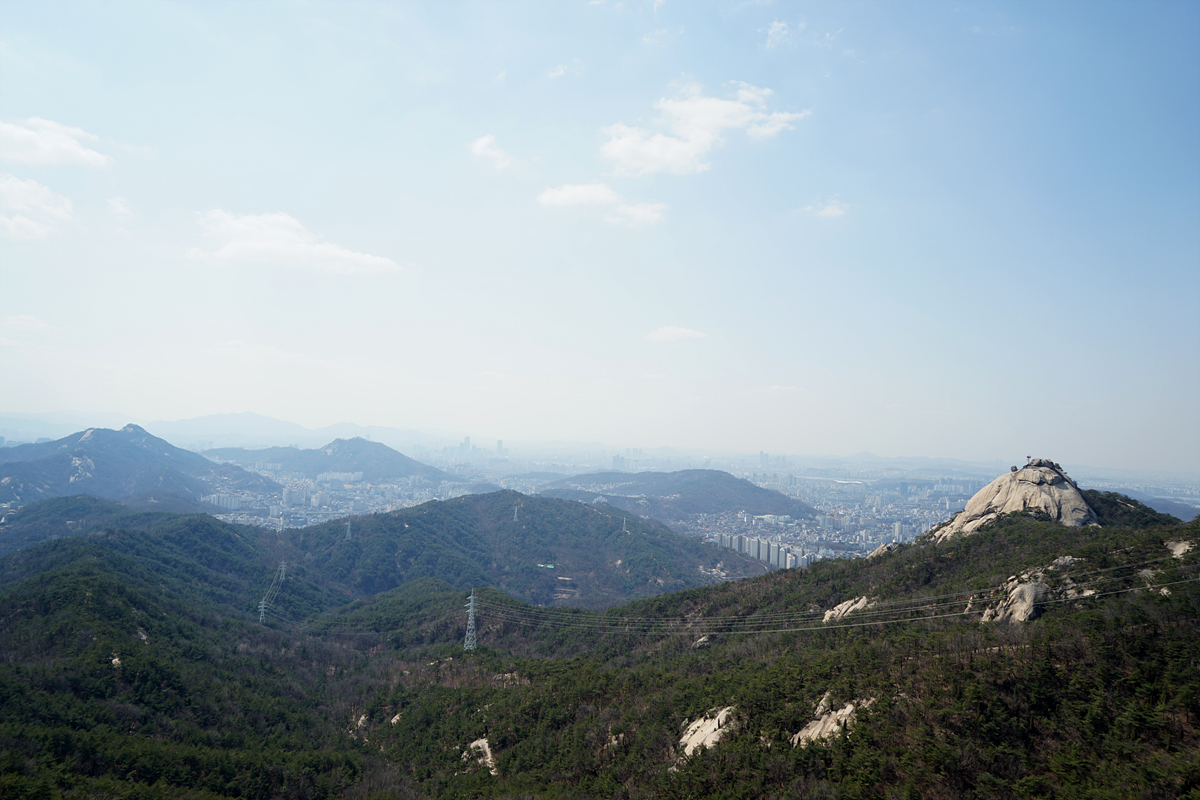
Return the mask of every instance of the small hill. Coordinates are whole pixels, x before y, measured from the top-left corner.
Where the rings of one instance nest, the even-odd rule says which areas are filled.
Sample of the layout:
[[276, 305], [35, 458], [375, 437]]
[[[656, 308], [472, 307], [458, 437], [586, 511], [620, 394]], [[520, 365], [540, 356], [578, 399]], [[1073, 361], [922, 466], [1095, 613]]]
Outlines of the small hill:
[[276, 492], [281, 488], [274, 482], [230, 464], [218, 465], [199, 455], [176, 447], [132, 424], [118, 430], [92, 428], [55, 441], [0, 449], [0, 502], [26, 503], [53, 497], [82, 494], [90, 494], [109, 499], [118, 499], [138, 495], [176, 495], [196, 501], [204, 494], [233, 491]]
[[293, 534], [293, 545], [305, 561], [361, 596], [379, 594], [416, 579], [435, 578], [460, 589], [489, 586], [532, 604], [601, 608], [631, 599], [709, 584], [719, 579], [718, 568], [729, 578], [761, 573], [761, 567], [748, 559], [674, 532], [657, 522], [628, 517], [615, 509], [554, 498], [529, 497], [513, 491], [498, 491], [352, 519], [348, 541], [346, 522], [333, 522], [302, 529]]
[[121, 527], [140, 528], [166, 516], [142, 513], [126, 506], [90, 495], [69, 495], [30, 504], [8, 512], [0, 520], [0, 555], [61, 538], [76, 536], [86, 532]]
[[[265, 529], [230, 526], [212, 519], [213, 530], [227, 531], [266, 552], [347, 599], [364, 598], [428, 577], [457, 588], [490, 587], [532, 604], [602, 608], [632, 599], [763, 573], [761, 563], [675, 533], [659, 523], [627, 517], [616, 510], [557, 499], [529, 497], [511, 490], [482, 495], [470, 495], [445, 502], [437, 501], [389, 513], [370, 515], [293, 530], [282, 538]], [[113, 530], [151, 532], [205, 516], [136, 510], [88, 495], [52, 499], [11, 511], [0, 523], [0, 554], [68, 538], [105, 536]]]
[[449, 475], [438, 469], [418, 462], [383, 444], [356, 437], [349, 439], [338, 439], [319, 449], [302, 449], [286, 447], [276, 447], [254, 450], [238, 448], [224, 448], [205, 451], [208, 458], [217, 458], [249, 468], [261, 463], [276, 464], [279, 472], [299, 474], [313, 481], [322, 473], [363, 473], [362, 480], [372, 483], [388, 483], [413, 476], [417, 476], [435, 483], [448, 479]]
[[[144, 530], [114, 529], [47, 543], [0, 559], [0, 703], [5, 711], [0, 717], [0, 797], [166, 797], [201, 800], [235, 795], [242, 798], [338, 797], [364, 774], [364, 751], [340, 724], [347, 713], [341, 703], [319, 710], [306, 698], [319, 696], [329, 676], [346, 671], [356, 653], [326, 642], [285, 657], [292, 645], [280, 632], [259, 624], [256, 606], [280, 566], [253, 530], [225, 524], [205, 514], [143, 520]], [[310, 615], [345, 601], [288, 571], [286, 613]], [[39, 742], [52, 742], [54, 752], [43, 751]]]
[[664, 521], [682, 519], [699, 514], [737, 513], [742, 510], [754, 515], [786, 515], [796, 518], [809, 518], [815, 515], [814, 509], [806, 504], [775, 491], [759, 487], [748, 481], [719, 470], [686, 470], [667, 473], [655, 472], [634, 473], [608, 472], [575, 476], [552, 483], [540, 491], [542, 496], [571, 499], [583, 502], [595, 502], [599, 497], [606, 503], [631, 513]]
[[974, 533], [1003, 514], [1022, 512], [1043, 513], [1051, 520], [1070, 527], [1100, 525], [1095, 511], [1090, 507], [1082, 492], [1059, 465], [1047, 459], [1036, 458], [1020, 469], [1013, 467], [1010, 473], [997, 478], [982, 489], [967, 503], [966, 508], [943, 526], [933, 530], [928, 535], [937, 542], [957, 535]]
[[[1096, 515], [1100, 526], [1125, 526], [1143, 528], [1154, 526], [1175, 525], [1180, 524], [1180, 519], [1157, 509], [1130, 496], [1112, 492], [1088, 489], [1081, 492], [1083, 496]], [[1182, 521], [1194, 521], [1190, 519]]]

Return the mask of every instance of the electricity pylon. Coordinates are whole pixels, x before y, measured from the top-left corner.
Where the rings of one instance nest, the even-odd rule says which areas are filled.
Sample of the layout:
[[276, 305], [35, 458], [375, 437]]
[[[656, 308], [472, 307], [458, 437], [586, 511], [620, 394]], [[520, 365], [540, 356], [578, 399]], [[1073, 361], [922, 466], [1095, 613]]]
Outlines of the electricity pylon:
[[475, 608], [476, 597], [473, 589], [466, 607], [468, 610], [468, 621], [464, 646], [464, 651], [473, 651], [476, 647]]

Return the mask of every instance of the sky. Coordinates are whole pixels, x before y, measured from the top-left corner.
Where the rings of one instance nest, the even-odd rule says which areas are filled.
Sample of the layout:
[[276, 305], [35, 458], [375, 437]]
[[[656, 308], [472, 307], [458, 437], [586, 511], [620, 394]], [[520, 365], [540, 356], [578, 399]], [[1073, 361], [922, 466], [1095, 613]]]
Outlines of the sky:
[[1200, 472], [1200, 4], [1193, 2], [528, 2], [7, 2], [0, 24], [0, 412], [108, 411], [158, 421], [250, 411], [315, 427], [339, 422], [459, 431], [476, 439], [593, 441], [626, 447], [835, 455], [934, 456], [1010, 462], [1032, 453], [1068, 464]]

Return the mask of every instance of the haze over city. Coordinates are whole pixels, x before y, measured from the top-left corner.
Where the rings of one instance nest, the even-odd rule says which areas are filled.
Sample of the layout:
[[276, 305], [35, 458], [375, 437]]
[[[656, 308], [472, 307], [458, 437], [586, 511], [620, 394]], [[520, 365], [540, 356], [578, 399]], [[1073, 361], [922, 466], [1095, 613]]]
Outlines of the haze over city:
[[341, 422], [467, 434], [481, 441], [564, 440], [624, 447], [776, 453], [945, 457], [1011, 463], [1029, 453], [1072, 465], [1200, 473], [1200, 6], [1194, 3], [606, 3], [7, 3], [0, 25], [0, 412], [149, 421], [251, 411], [314, 428]]

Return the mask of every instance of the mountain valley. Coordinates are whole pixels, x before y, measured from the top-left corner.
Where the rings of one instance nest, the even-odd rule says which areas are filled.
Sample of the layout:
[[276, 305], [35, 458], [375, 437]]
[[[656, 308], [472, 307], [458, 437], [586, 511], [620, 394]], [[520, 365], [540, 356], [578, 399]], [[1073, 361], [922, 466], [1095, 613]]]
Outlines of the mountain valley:
[[[1200, 530], [1117, 494], [1086, 491], [1099, 526], [1066, 527], [1035, 511], [1002, 514], [970, 534], [892, 545], [865, 559], [825, 559], [808, 568], [707, 585], [705, 558], [737, 556], [727, 551], [680, 550], [667, 530], [596, 505], [498, 492], [292, 531], [228, 525], [207, 516], [136, 512], [98, 499], [64, 498], [24, 507], [0, 532], [23, 546], [0, 559], [0, 764], [0, 796], [457, 798], [476, 797], [1190, 797], [1200, 790]], [[465, 608], [473, 586], [478, 647], [464, 653]]]

